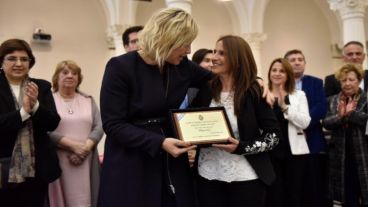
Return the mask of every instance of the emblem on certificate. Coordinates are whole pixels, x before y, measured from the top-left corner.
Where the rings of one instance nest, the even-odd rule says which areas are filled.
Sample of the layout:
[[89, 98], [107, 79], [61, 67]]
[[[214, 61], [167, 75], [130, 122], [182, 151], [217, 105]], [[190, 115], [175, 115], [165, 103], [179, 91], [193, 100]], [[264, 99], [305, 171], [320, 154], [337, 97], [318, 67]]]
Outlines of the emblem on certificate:
[[176, 133], [178, 138], [184, 141], [189, 142], [193, 144], [201, 144], [222, 143], [226, 143], [228, 138], [229, 137], [233, 137], [233, 133], [224, 107], [212, 107], [208, 108], [197, 108], [185, 109], [171, 110], [171, 114]]

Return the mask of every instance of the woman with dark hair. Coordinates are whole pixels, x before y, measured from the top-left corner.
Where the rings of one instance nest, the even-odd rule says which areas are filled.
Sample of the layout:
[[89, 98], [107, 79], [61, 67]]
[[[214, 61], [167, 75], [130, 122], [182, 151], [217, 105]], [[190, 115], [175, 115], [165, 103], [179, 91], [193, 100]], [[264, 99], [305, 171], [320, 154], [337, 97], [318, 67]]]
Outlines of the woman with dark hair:
[[234, 207], [241, 206], [259, 207], [263, 206], [266, 193], [266, 186], [273, 182], [275, 176], [267, 152], [277, 145], [279, 137], [279, 127], [271, 108], [261, 96], [262, 91], [256, 79], [257, 67], [251, 50], [247, 42], [240, 37], [228, 35], [218, 39], [215, 46], [212, 71], [216, 75], [206, 86], [201, 89], [193, 102], [193, 107], [208, 107], [224, 106], [235, 137], [228, 137], [228, 144], [214, 144], [209, 147], [199, 149], [195, 166], [198, 172], [197, 180], [199, 205], [201, 206], [221, 207], [230, 206]]
[[18, 207], [24, 206], [39, 207], [45, 204], [48, 187], [48, 183], [53, 181], [59, 177], [61, 172], [59, 166], [55, 148], [52, 144], [46, 132], [54, 130], [57, 126], [60, 119], [57, 113], [51, 92], [51, 84], [45, 80], [30, 78], [28, 74], [30, 70], [35, 63], [35, 58], [28, 43], [20, 39], [10, 39], [3, 42], [0, 46], [0, 63], [1, 67], [0, 74], [0, 132], [1, 136], [0, 143], [0, 203]]
[[204, 68], [208, 70], [211, 70], [211, 68], [213, 65], [212, 61], [213, 55], [213, 51], [211, 50], [202, 48], [202, 49], [197, 50], [193, 55], [192, 57], [192, 61], [196, 63]]
[[309, 150], [304, 132], [303, 130], [308, 127], [311, 119], [309, 114], [308, 105], [305, 93], [303, 91], [295, 89], [295, 80], [293, 71], [291, 66], [287, 60], [282, 58], [276, 58], [270, 65], [268, 73], [268, 85], [269, 89], [276, 99], [273, 109], [281, 127], [282, 135], [278, 146], [270, 152], [272, 163], [276, 173], [276, 180], [268, 189], [266, 202], [267, 206], [274, 207], [298, 207], [302, 205], [301, 201], [303, 177], [305, 174], [306, 160]]

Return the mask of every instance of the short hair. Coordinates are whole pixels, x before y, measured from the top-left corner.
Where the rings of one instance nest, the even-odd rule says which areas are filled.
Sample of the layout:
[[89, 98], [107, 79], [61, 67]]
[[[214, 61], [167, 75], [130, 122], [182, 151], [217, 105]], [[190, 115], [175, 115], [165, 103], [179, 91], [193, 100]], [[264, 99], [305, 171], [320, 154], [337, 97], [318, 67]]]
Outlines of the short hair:
[[354, 72], [356, 75], [358, 80], [360, 81], [362, 80], [364, 75], [364, 71], [360, 65], [354, 64], [350, 64], [350, 63], [342, 66], [335, 74], [335, 78], [338, 80], [339, 80], [345, 75], [350, 72]]
[[363, 48], [364, 48], [364, 46], [361, 42], [357, 41], [350, 41], [346, 43], [343, 47], [344, 48], [348, 47], [350, 45], [357, 45]]
[[[241, 104], [247, 92], [259, 98], [260, 96], [260, 88], [256, 80], [257, 76], [257, 68], [255, 60], [251, 49], [248, 43], [242, 38], [238, 36], [231, 35], [227, 35], [219, 38], [217, 41], [218, 42], [222, 41], [224, 51], [224, 55], [228, 63], [230, 73], [232, 77], [234, 87], [234, 111], [236, 115], [240, 115]], [[220, 93], [222, 88], [221, 81], [217, 75], [211, 82], [211, 86], [213, 93], [214, 98], [217, 102], [220, 98]]]
[[32, 68], [35, 63], [35, 57], [32, 52], [30, 45], [25, 41], [21, 39], [9, 39], [5, 41], [0, 45], [0, 67], [2, 66], [4, 59], [4, 57], [8, 54], [12, 53], [15, 51], [25, 51], [30, 59], [29, 68]]
[[142, 30], [143, 28], [143, 26], [139, 25], [137, 26], [133, 26], [128, 28], [123, 32], [122, 36], [122, 40], [124, 45], [129, 45], [129, 35], [132, 33], [138, 32]]
[[288, 57], [291, 55], [297, 54], [301, 54], [303, 56], [305, 63], [306, 61], [305, 57], [302, 51], [298, 49], [293, 49], [288, 51], [287, 51], [284, 56], [285, 59], [288, 60]]
[[295, 80], [294, 73], [292, 67], [286, 58], [276, 58], [276, 59], [272, 61], [269, 67], [268, 74], [268, 87], [271, 91], [273, 88], [273, 87], [270, 76], [272, 67], [275, 63], [280, 63], [285, 71], [287, 78], [287, 79], [284, 86], [286, 92], [291, 93], [295, 90]]
[[193, 18], [190, 14], [181, 9], [175, 8], [165, 8], [154, 13], [142, 30], [139, 35], [139, 44], [142, 49], [141, 51], [142, 55], [152, 59], [157, 62], [159, 68], [162, 70], [166, 60], [174, 49], [181, 47], [185, 45], [190, 45], [196, 37], [198, 33], [198, 27]]
[[56, 92], [59, 90], [58, 82], [59, 80], [59, 74], [63, 71], [66, 66], [72, 71], [77, 73], [78, 75], [78, 83], [76, 89], [76, 91], [79, 91], [79, 86], [81, 83], [83, 79], [83, 76], [81, 72], [81, 68], [79, 67], [75, 61], [71, 60], [63, 60], [57, 64], [55, 71], [52, 77], [52, 81], [53, 91]]
[[213, 52], [213, 50], [203, 48], [198, 50], [193, 54], [192, 59], [192, 61], [198, 64], [200, 64], [203, 60], [207, 54], [212, 54]]

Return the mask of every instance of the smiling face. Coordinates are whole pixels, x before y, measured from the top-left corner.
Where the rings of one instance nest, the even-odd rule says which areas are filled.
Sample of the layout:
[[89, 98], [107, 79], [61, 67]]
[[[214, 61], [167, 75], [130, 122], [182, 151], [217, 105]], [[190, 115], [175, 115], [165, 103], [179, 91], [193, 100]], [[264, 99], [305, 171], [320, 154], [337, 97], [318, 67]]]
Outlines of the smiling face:
[[228, 75], [230, 74], [230, 70], [227, 56], [223, 46], [223, 42], [221, 40], [216, 43], [216, 44], [212, 61], [213, 62], [212, 71], [214, 73], [221, 76], [222, 75]]
[[30, 59], [26, 52], [27, 51], [15, 51], [13, 52], [8, 54], [4, 56], [4, 60], [2, 66], [3, 69], [6, 77], [8, 81], [12, 84], [14, 84], [19, 85], [25, 78], [28, 75], [30, 68], [29, 69], [30, 64]]
[[178, 65], [187, 55], [191, 53], [191, 46], [189, 45], [185, 45], [183, 46], [182, 46], [173, 50], [170, 54], [166, 60], [166, 62], [167, 62], [174, 65]]
[[270, 80], [274, 86], [284, 86], [287, 80], [287, 75], [285, 70], [280, 62], [276, 62], [271, 66], [270, 73]]
[[356, 73], [353, 71], [351, 71], [341, 76], [340, 80], [342, 91], [345, 95], [350, 96], [357, 93], [359, 89], [359, 86], [360, 82], [358, 78]]

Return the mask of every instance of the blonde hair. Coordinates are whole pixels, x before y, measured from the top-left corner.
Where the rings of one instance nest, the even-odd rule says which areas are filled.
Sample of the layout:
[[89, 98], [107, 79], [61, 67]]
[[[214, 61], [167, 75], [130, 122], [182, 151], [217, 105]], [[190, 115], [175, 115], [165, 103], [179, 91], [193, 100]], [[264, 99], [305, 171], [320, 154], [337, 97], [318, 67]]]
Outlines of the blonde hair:
[[52, 83], [53, 91], [56, 92], [59, 90], [58, 82], [59, 78], [59, 74], [63, 71], [65, 67], [67, 67], [73, 72], [77, 73], [78, 75], [78, 83], [76, 89], [77, 92], [79, 87], [83, 79], [83, 75], [81, 73], [81, 69], [77, 64], [77, 63], [72, 60], [65, 60], [60, 62], [59, 62], [56, 67], [55, 71], [52, 77]]
[[338, 81], [339, 80], [345, 76], [346, 74], [350, 72], [354, 72], [356, 75], [359, 82], [363, 79], [364, 73], [364, 72], [361, 66], [356, 64], [345, 64], [335, 73], [335, 77]]
[[198, 27], [191, 15], [183, 10], [176, 8], [166, 8], [154, 13], [147, 23], [144, 28], [139, 35], [139, 43], [142, 50], [142, 55], [156, 61], [160, 69], [162, 69], [166, 60], [174, 49], [181, 47], [185, 45], [190, 45], [196, 37], [198, 33]]

